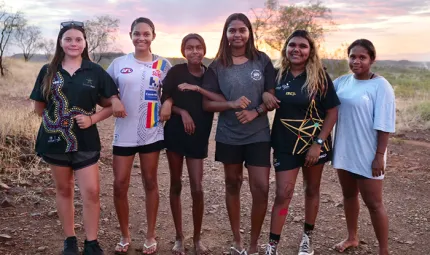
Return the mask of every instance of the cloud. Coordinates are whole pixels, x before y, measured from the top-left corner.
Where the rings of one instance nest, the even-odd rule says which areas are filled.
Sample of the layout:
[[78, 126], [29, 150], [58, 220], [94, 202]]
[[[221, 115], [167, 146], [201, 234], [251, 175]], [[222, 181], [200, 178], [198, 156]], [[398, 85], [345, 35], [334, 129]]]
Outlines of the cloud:
[[[213, 56], [218, 48], [222, 28], [227, 17], [233, 12], [242, 12], [252, 18], [251, 8], [257, 9], [263, 7], [264, 0], [156, 0], [57, 0], [14, 0], [7, 3], [15, 9], [23, 11], [29, 22], [42, 28], [44, 35], [51, 38], [57, 36], [60, 22], [66, 20], [85, 20], [107, 14], [120, 19], [120, 35], [117, 41], [120, 47], [126, 52], [132, 51], [133, 48], [128, 36], [130, 25], [134, 19], [141, 16], [150, 18], [155, 24], [158, 38], [154, 41], [153, 50], [167, 56], [180, 55], [179, 46], [182, 37], [188, 33], [195, 32], [202, 34], [208, 45], [208, 56]], [[422, 49], [417, 39], [407, 43], [404, 38], [411, 38], [418, 37], [430, 42], [430, 36], [423, 33], [422, 28], [430, 26], [430, 0], [366, 0], [362, 1], [336, 0], [324, 0], [324, 4], [331, 9], [334, 21], [339, 25], [336, 31], [326, 35], [326, 44], [330, 47], [337, 47], [343, 42], [349, 42], [360, 37], [368, 37], [375, 41], [379, 48], [387, 54], [392, 51], [415, 52]], [[293, 4], [301, 5], [306, 4], [309, 0], [280, 0], [280, 5]]]

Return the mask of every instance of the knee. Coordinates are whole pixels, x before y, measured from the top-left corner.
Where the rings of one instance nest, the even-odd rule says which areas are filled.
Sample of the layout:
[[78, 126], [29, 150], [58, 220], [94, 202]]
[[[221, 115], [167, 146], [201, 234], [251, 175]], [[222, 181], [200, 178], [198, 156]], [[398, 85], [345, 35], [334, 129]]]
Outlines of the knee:
[[92, 204], [99, 203], [100, 198], [99, 193], [100, 195], [100, 190], [99, 185], [93, 185], [95, 186], [86, 188], [83, 190], [84, 194], [82, 194], [84, 199], [83, 203]]
[[294, 192], [294, 188], [290, 187], [291, 188], [284, 188], [286, 189], [279, 188], [276, 190], [275, 203], [275, 204], [280, 205], [288, 205], [290, 202], [293, 196]]
[[170, 193], [173, 195], [179, 196], [181, 194], [182, 188], [182, 181], [180, 180], [176, 182], [172, 182], [170, 186]]
[[360, 191], [356, 190], [350, 189], [352, 190], [343, 190], [343, 197], [345, 200], [354, 199], [358, 199], [358, 196], [359, 192]]
[[305, 188], [305, 194], [306, 198], [319, 198], [320, 192], [320, 186], [318, 185], [307, 185]]
[[158, 185], [156, 177], [154, 178], [146, 178], [144, 182], [144, 186], [146, 191], [148, 192], [149, 190], [149, 192], [158, 190]]
[[234, 178], [230, 178], [225, 180], [226, 185], [226, 189], [227, 193], [237, 195], [240, 193], [241, 186], [243, 181], [243, 177], [239, 176], [241, 177]]
[[201, 185], [201, 183], [197, 183], [193, 182], [192, 184], [191, 182], [191, 193], [192, 197], [198, 197], [203, 195], [202, 183]]
[[69, 198], [73, 197], [74, 186], [73, 182], [69, 182], [59, 185], [57, 183], [56, 188], [56, 192], [58, 196], [65, 198]]
[[256, 183], [251, 186], [252, 195], [254, 200], [257, 200], [263, 203], [266, 203], [268, 199], [269, 185], [268, 183]]
[[382, 201], [365, 201], [366, 207], [367, 205], [370, 214], [374, 213], [382, 211], [380, 210], [385, 210], [384, 205]]
[[115, 179], [114, 182], [114, 196], [118, 198], [122, 198], [126, 196], [128, 191], [128, 188], [129, 184], [127, 180]]

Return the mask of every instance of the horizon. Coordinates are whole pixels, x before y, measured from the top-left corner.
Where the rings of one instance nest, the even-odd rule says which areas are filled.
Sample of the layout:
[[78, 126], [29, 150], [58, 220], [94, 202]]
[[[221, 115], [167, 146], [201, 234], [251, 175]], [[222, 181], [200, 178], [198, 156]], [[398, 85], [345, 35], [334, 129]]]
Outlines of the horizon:
[[[191, 32], [196, 32], [203, 36], [207, 45], [207, 52], [206, 57], [213, 58], [218, 48], [225, 19], [233, 12], [241, 12], [253, 19], [251, 8], [257, 9], [263, 7], [265, 0], [237, 0], [233, 3], [228, 4], [228, 0], [209, 1], [193, 0], [161, 0], [157, 1], [143, 0], [94, 0], [90, 2], [83, 0], [77, 0], [72, 2], [64, 0], [41, 0], [37, 1], [29, 0], [17, 0], [7, 4], [15, 11], [22, 11], [27, 19], [29, 24], [41, 27], [43, 38], [55, 39], [59, 30], [60, 22], [67, 20], [78, 20], [83, 21], [101, 15], [109, 15], [120, 20], [119, 31], [116, 46], [124, 53], [131, 53], [134, 49], [128, 34], [131, 22], [136, 18], [142, 16], [150, 18], [155, 24], [157, 36], [152, 45], [153, 52], [164, 57], [181, 57], [180, 44], [183, 36]], [[333, 21], [338, 24], [336, 31], [326, 33], [323, 47], [327, 52], [332, 52], [341, 47], [343, 43], [349, 44], [356, 39], [363, 38], [371, 40], [376, 48], [378, 60], [406, 60], [420, 62], [430, 62], [430, 48], [422, 48], [422, 42], [430, 41], [430, 33], [423, 33], [423, 27], [430, 27], [430, 1], [402, 0], [392, 0], [366, 1], [352, 4], [345, 0], [327, 0], [321, 2], [332, 10]], [[279, 0], [280, 5], [291, 4], [302, 4], [308, 2], [297, 0], [286, 1]], [[278, 56], [279, 52], [269, 49], [263, 50], [274, 58]], [[11, 47], [7, 55], [20, 54], [19, 48]], [[154, 12], [163, 6], [162, 12]], [[414, 40], [410, 38], [421, 38]]]

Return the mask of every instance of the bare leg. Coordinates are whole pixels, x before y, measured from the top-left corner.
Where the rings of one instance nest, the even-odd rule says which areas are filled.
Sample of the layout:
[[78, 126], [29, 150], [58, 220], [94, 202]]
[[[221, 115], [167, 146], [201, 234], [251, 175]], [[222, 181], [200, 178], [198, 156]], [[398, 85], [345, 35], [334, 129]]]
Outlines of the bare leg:
[[368, 209], [370, 214], [373, 227], [377, 238], [379, 243], [379, 255], [385, 255], [389, 254], [388, 249], [388, 218], [386, 210], [384, 205], [382, 196], [383, 190], [383, 180], [365, 179], [359, 179], [358, 182], [358, 186], [363, 199]]
[[170, 205], [175, 226], [176, 232], [176, 237], [174, 245], [172, 249], [173, 254], [181, 255], [185, 255], [184, 241], [184, 237], [182, 227], [182, 215], [181, 200], [182, 182], [183, 160], [183, 156], [177, 153], [171, 151], [167, 151], [167, 156], [169, 164], [170, 174]]
[[191, 192], [193, 203], [193, 209], [192, 209], [194, 228], [194, 233], [193, 238], [195, 251], [196, 255], [205, 255], [209, 252], [207, 248], [202, 244], [201, 239], [201, 231], [202, 223], [204, 208], [204, 195], [202, 187], [203, 171], [203, 159], [199, 159], [187, 158], [186, 161], [190, 180]]
[[[131, 242], [131, 239], [129, 229], [129, 214], [128, 191], [130, 182], [131, 172], [134, 156], [120, 156], [114, 155], [113, 158], [114, 189], [114, 203], [120, 227], [121, 234], [121, 238], [120, 242], [123, 244]], [[123, 248], [118, 246], [116, 250], [119, 251], [123, 251]]]
[[258, 240], [261, 232], [261, 228], [267, 211], [268, 198], [269, 184], [269, 179], [270, 167], [264, 167], [250, 166], [249, 164], [248, 168], [249, 176], [249, 180], [252, 197], [251, 225], [251, 236], [250, 245], [248, 253], [252, 254], [258, 252]]
[[271, 215], [271, 221], [270, 232], [277, 235], [281, 234], [288, 212], [289, 205], [293, 197], [295, 185], [299, 169], [300, 168], [289, 170], [276, 172], [276, 195], [274, 204]]
[[243, 245], [240, 232], [240, 192], [243, 180], [243, 169], [242, 164], [224, 164], [225, 177], [226, 193], [226, 204], [229, 218], [233, 235], [234, 246], [237, 250], [242, 251], [243, 249]]
[[302, 167], [303, 174], [305, 195], [305, 223], [312, 225], [314, 225], [316, 221], [317, 214], [318, 214], [320, 198], [320, 188], [321, 178], [323, 170], [324, 164], [321, 164], [310, 167]]
[[73, 202], [74, 194], [74, 175], [73, 170], [69, 167], [63, 167], [52, 165], [50, 165], [51, 170], [56, 189], [56, 205], [59, 217], [63, 227], [64, 235], [67, 237], [75, 236], [74, 225], [74, 206]]
[[155, 252], [157, 247], [154, 244], [156, 243], [155, 236], [156, 238], [155, 231], [156, 221], [159, 203], [159, 195], [157, 175], [158, 163], [160, 151], [148, 153], [143, 153], [139, 154], [142, 175], [142, 179], [144, 186], [146, 197], [146, 203], [147, 227], [146, 240], [144, 245], [151, 248], [144, 249], [143, 254], [151, 254]]
[[83, 202], [83, 219], [86, 235], [86, 239], [89, 241], [96, 240], [97, 238], [99, 224], [100, 212], [100, 198], [99, 171], [99, 167], [97, 163], [92, 165], [75, 171]]
[[340, 252], [343, 252], [347, 249], [351, 247], [357, 247], [359, 244], [359, 240], [357, 232], [358, 230], [358, 219], [360, 206], [359, 205], [359, 201], [358, 194], [359, 192], [357, 180], [352, 177], [350, 173], [344, 170], [338, 169], [338, 175], [342, 190], [344, 203], [344, 210], [346, 219], [348, 235], [346, 239], [335, 245], [335, 249]]

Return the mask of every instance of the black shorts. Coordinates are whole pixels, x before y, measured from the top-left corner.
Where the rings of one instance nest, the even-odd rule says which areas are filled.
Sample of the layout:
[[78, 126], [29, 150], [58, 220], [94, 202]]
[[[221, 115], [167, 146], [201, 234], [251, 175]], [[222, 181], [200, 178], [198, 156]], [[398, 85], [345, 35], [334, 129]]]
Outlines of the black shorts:
[[131, 147], [127, 147], [113, 146], [113, 155], [120, 156], [131, 156], [137, 154], [135, 153], [144, 154], [163, 150], [164, 148], [164, 143], [162, 140], [151, 144], [141, 146]]
[[[306, 153], [302, 154], [293, 155], [291, 154], [274, 151], [273, 156], [273, 165], [275, 169], [276, 172], [278, 172], [296, 169], [296, 168], [303, 167], [305, 162]], [[325, 152], [321, 153], [321, 154], [318, 161], [315, 165], [323, 164], [329, 161], [331, 161], [332, 157], [332, 151], [328, 151], [330, 152]]]
[[245, 165], [261, 167], [270, 167], [270, 155], [271, 147], [270, 142], [259, 142], [250, 144], [242, 145], [230, 145], [218, 142], [216, 142], [215, 162], [216, 160], [225, 164], [241, 164], [245, 161]]
[[359, 179], [361, 180], [370, 179], [370, 178], [354, 173], [347, 171], [353, 179]]
[[97, 163], [100, 157], [100, 151], [76, 151], [78, 152], [73, 152], [58, 154], [43, 154], [42, 159], [47, 163], [51, 165], [66, 167], [70, 167], [74, 170], [78, 170], [95, 164]]
[[204, 148], [200, 148], [200, 150], [194, 149], [189, 149], [181, 148], [178, 146], [166, 146], [166, 151], [168, 151], [176, 153], [183, 156], [184, 157], [194, 159], [204, 159], [208, 157], [208, 147]]

